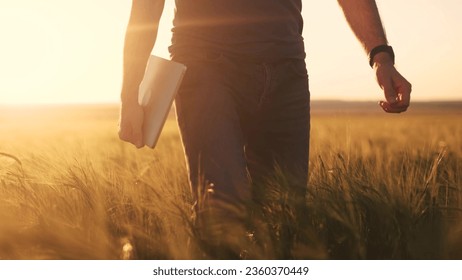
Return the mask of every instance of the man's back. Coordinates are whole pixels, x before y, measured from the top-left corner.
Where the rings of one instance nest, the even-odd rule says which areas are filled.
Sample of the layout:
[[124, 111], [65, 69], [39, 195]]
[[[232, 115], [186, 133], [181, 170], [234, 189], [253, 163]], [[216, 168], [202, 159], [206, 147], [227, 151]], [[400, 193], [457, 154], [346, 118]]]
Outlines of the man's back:
[[177, 9], [174, 22], [172, 46], [170, 50], [174, 53], [182, 53], [197, 49], [209, 49], [252, 58], [272, 59], [285, 58], [304, 58], [305, 54], [302, 33], [303, 22], [301, 14], [301, 0], [235, 0], [231, 1], [227, 0], [176, 0]]

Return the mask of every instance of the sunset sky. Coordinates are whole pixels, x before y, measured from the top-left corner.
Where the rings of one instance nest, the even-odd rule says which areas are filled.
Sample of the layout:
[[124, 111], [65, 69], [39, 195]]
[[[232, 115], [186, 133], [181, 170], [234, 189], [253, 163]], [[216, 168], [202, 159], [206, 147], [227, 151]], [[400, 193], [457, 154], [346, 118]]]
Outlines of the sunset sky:
[[[15, 103], [87, 103], [118, 102], [121, 83], [123, 38], [131, 5], [131, 0], [14, 0], [0, 0], [0, 104]], [[413, 100], [462, 100], [462, 84], [460, 76], [462, 72], [462, 0], [377, 0], [390, 44], [395, 48], [397, 67], [413, 85]], [[367, 57], [349, 29], [336, 1], [303, 0], [305, 24], [304, 34], [312, 99], [378, 100], [383, 97], [375, 82], [373, 72], [368, 65]], [[168, 58], [167, 48], [170, 42], [170, 31], [174, 5], [174, 0], [167, 0], [158, 41], [153, 53]]]

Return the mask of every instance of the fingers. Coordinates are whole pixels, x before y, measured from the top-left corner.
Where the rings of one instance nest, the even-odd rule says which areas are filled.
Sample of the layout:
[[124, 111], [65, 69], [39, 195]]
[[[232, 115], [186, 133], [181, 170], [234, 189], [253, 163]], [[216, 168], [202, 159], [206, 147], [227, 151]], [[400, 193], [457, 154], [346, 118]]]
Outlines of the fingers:
[[134, 131], [132, 135], [133, 135], [132, 142], [137, 148], [142, 148], [144, 146], [143, 137], [141, 130], [142, 129], [137, 129], [139, 130]]
[[388, 83], [382, 85], [382, 86], [387, 103], [386, 101], [386, 103], [390, 105], [394, 105], [399, 102], [398, 97], [391, 81], [386, 82]]
[[123, 103], [122, 105], [120, 118], [119, 125], [119, 138], [124, 141], [131, 143], [138, 148], [142, 148], [144, 145], [143, 135], [142, 130], [144, 113], [142, 107], [135, 103], [135, 105]]
[[142, 137], [142, 134], [141, 129], [132, 129], [131, 134], [128, 139], [128, 142], [132, 143], [134, 145], [138, 148], [142, 148], [144, 145]]
[[401, 96], [402, 102], [403, 104], [407, 104], [408, 107], [410, 103], [410, 97], [412, 89], [412, 85], [406, 80], [403, 78], [402, 84], [399, 87], [399, 91]]
[[387, 101], [380, 101], [379, 104], [385, 112], [390, 113], [398, 113], [405, 112], [409, 106], [410, 102], [411, 84], [402, 76], [398, 73], [394, 67], [393, 67], [390, 72], [381, 73], [380, 77], [378, 77], [379, 82], [384, 92], [385, 97]]
[[387, 103], [389, 102], [380, 101], [379, 104], [385, 112], [390, 113], [401, 113], [406, 111], [408, 107], [409, 106], [398, 106]]
[[123, 125], [120, 126], [119, 134], [119, 138], [124, 141], [131, 143], [137, 147], [138, 148], [142, 148], [144, 145], [143, 139], [143, 135], [141, 129], [142, 128], [136, 129], [131, 126]]
[[388, 101], [380, 101], [379, 104], [385, 112], [390, 113], [398, 113], [405, 112], [409, 106], [409, 98], [406, 98], [407, 102], [403, 97], [403, 94], [399, 93], [397, 93], [394, 89], [392, 90], [385, 91], [385, 96], [387, 100]]

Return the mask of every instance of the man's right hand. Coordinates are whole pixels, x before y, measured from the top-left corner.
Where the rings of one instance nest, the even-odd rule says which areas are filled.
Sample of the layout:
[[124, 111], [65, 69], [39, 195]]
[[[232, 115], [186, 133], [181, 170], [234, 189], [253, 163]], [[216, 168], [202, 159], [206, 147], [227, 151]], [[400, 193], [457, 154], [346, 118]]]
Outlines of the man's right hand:
[[165, 0], [133, 0], [130, 16], [125, 36], [123, 66], [123, 77], [121, 98], [122, 102], [119, 125], [119, 139], [129, 142], [140, 148], [144, 146], [142, 129], [144, 113], [142, 107], [137, 103], [138, 95], [138, 87], [143, 78], [147, 61], [155, 44], [159, 23], [164, 7]]
[[144, 113], [143, 108], [137, 103], [132, 103], [128, 104], [123, 102], [120, 113], [119, 128], [119, 138], [124, 141], [129, 142], [136, 146], [138, 148], [142, 148], [144, 145], [142, 129]]

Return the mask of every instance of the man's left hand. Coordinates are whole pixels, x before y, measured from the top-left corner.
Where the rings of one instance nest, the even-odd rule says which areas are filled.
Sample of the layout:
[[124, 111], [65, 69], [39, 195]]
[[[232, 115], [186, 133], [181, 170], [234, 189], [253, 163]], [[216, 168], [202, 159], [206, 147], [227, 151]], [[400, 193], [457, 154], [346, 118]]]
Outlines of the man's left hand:
[[376, 73], [377, 82], [384, 92], [385, 97], [387, 101], [380, 101], [379, 104], [385, 112], [390, 113], [400, 113], [406, 111], [410, 104], [410, 96], [412, 88], [411, 84], [398, 72], [391, 61], [386, 61], [384, 62], [378, 62], [374, 64], [374, 68]]

